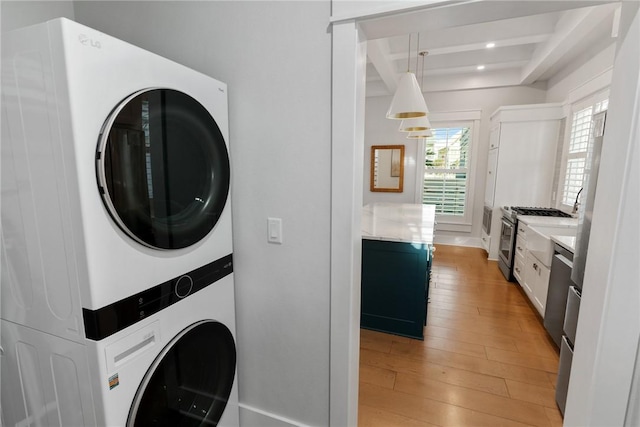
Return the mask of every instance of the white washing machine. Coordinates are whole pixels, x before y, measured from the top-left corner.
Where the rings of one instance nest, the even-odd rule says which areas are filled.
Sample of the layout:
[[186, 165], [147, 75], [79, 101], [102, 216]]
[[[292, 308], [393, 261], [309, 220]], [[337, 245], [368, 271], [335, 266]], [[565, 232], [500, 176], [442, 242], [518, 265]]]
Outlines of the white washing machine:
[[[1, 335], [4, 352], [2, 358], [2, 409], [4, 426], [49, 426], [72, 427], [99, 426], [239, 426], [236, 369], [235, 326], [233, 299], [233, 277], [232, 273], [206, 287], [192, 297], [179, 301], [127, 328], [101, 340], [88, 340], [80, 344], [2, 319]], [[172, 298], [173, 290], [168, 288], [166, 299]]]
[[[2, 35], [2, 334], [3, 350], [2, 413], [7, 426], [26, 421], [49, 425], [74, 425], [63, 421], [72, 407], [63, 402], [83, 402], [82, 418], [103, 425], [149, 425], [155, 422], [134, 420], [136, 407], [144, 414], [161, 413], [162, 408], [178, 408], [175, 413], [161, 415], [157, 424], [187, 425], [198, 416], [179, 405], [185, 402], [184, 390], [191, 390], [194, 408], [210, 410], [197, 423], [237, 425], [237, 392], [235, 384], [235, 344], [232, 369], [216, 359], [231, 359], [230, 350], [205, 351], [203, 341], [216, 350], [234, 343], [235, 333], [226, 85], [198, 72], [66, 19], [59, 19]], [[185, 367], [210, 366], [198, 357], [211, 357], [212, 378], [232, 378], [222, 392], [209, 384], [196, 385], [191, 379], [209, 381], [206, 372], [186, 378]], [[161, 382], [166, 395], [138, 402], [132, 397], [147, 386], [154, 387]], [[165, 372], [164, 380], [155, 380], [144, 375], [152, 370]], [[175, 351], [168, 350], [181, 335], [188, 344]], [[10, 401], [18, 386], [22, 391], [21, 405]], [[155, 365], [163, 355], [179, 362]], [[228, 333], [215, 334], [220, 327]]]

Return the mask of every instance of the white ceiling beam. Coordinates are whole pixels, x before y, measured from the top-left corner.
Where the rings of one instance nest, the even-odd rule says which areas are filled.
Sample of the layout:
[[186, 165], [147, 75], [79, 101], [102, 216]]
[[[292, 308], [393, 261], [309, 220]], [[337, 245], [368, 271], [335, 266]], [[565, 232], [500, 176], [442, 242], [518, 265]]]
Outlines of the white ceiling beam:
[[580, 43], [580, 41], [590, 33], [594, 27], [609, 17], [616, 7], [616, 5], [601, 6], [567, 11], [563, 15], [559, 20], [556, 26], [557, 31], [554, 34], [547, 42], [539, 46], [534, 53], [530, 62], [523, 68], [521, 76], [521, 83], [526, 85], [534, 82], [550, 69], [574, 48]]
[[460, 74], [465, 74], [477, 72], [478, 73], [488, 73], [500, 70], [515, 69], [520, 70], [523, 66], [527, 64], [527, 61], [509, 61], [511, 62], [506, 62], [482, 64], [486, 68], [483, 70], [477, 70], [477, 65], [473, 65], [435, 69], [429, 69], [425, 71], [425, 76], [447, 75]]
[[[517, 38], [542, 34], [552, 34], [554, 31], [556, 20], [552, 18], [557, 14], [553, 13], [547, 14], [519, 17], [515, 18], [440, 29], [436, 30], [428, 29], [420, 31], [421, 39], [425, 41], [424, 45], [447, 46], [461, 45], [485, 41], [487, 42], [498, 40], [505, 38]], [[396, 37], [395, 40], [402, 40], [402, 37]], [[392, 43], [392, 49], [398, 47]]]
[[[442, 55], [447, 54], [461, 53], [486, 49], [486, 42], [482, 42], [478, 43], [475, 43], [435, 48], [426, 47], [420, 50], [427, 50], [430, 56]], [[531, 44], [536, 44], [545, 42], [551, 38], [553, 34], [540, 34], [536, 35], [498, 40], [494, 41], [495, 45], [494, 49], [502, 47], [507, 47]], [[395, 53], [388, 56], [389, 61], [396, 61], [406, 57], [406, 52], [404, 53]]]
[[[530, 36], [498, 40], [493, 41], [495, 45], [494, 49], [505, 47], [542, 43], [548, 40], [553, 35], [549, 34], [539, 34]], [[428, 49], [430, 55], [439, 55], [457, 53], [487, 49], [486, 46], [486, 42], [480, 42], [482, 43], [477, 43], [445, 47]]]
[[[494, 73], [500, 71], [509, 70], [510, 76], [516, 71], [519, 73], [519, 71], [528, 61], [511, 61], [509, 62], [494, 63], [488, 64], [484, 64], [486, 68], [483, 70], [477, 70], [477, 65], [462, 66], [438, 69], [425, 70], [425, 84], [431, 77], [447, 76], [451, 76], [463, 74], [480, 76]], [[367, 77], [367, 84], [375, 82], [382, 82], [382, 79], [377, 75]], [[417, 78], [421, 81], [421, 76]], [[518, 84], [521, 82], [518, 79]]]
[[540, 14], [611, 3], [618, 4], [620, 0], [560, 0], [554, 1], [532, 0], [506, 1], [486, 1], [468, 0], [440, 5], [426, 5], [416, 10], [362, 21], [360, 26], [366, 36], [367, 40], [390, 37], [411, 33], [415, 33], [426, 30], [435, 31], [448, 28], [496, 21]]
[[424, 85], [425, 98], [428, 103], [428, 92], [443, 91], [455, 90], [454, 91], [473, 89], [480, 89], [500, 87], [519, 86], [519, 70], [515, 69], [506, 69], [490, 73], [474, 72], [466, 74], [435, 76], [425, 80]]
[[390, 93], [395, 93], [397, 86], [397, 75], [396, 70], [392, 62], [389, 60], [390, 52], [389, 44], [387, 39], [380, 39], [367, 42], [367, 54], [371, 62], [384, 82]]
[[[488, 74], [476, 72], [467, 74], [462, 74], [438, 76], [434, 76], [424, 80], [424, 86], [425, 98], [428, 104], [430, 92], [453, 91], [518, 86], [520, 85], [520, 72], [516, 69], [503, 70]], [[381, 81], [367, 83], [366, 97], [384, 96], [392, 96], [386, 90], [386, 88]]]

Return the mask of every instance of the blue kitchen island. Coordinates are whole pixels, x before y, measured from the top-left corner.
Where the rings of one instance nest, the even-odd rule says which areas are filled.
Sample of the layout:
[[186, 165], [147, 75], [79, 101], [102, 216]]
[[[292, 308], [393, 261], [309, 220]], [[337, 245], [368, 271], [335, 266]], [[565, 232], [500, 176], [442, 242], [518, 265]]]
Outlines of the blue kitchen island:
[[362, 214], [362, 268], [361, 291], [361, 328], [369, 329], [423, 340], [423, 328], [426, 323], [427, 305], [430, 273], [433, 251], [433, 240], [435, 221], [435, 207], [431, 205], [413, 204], [377, 203], [364, 206]]

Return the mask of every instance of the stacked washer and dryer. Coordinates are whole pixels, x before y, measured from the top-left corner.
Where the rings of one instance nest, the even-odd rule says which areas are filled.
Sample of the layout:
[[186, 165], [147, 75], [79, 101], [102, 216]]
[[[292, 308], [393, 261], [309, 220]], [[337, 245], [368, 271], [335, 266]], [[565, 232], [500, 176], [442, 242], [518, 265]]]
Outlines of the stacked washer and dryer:
[[2, 35], [2, 255], [1, 334], [2, 425], [98, 426], [207, 425], [238, 426], [238, 411], [231, 217], [229, 192], [228, 119], [226, 85], [202, 74], [64, 18]]

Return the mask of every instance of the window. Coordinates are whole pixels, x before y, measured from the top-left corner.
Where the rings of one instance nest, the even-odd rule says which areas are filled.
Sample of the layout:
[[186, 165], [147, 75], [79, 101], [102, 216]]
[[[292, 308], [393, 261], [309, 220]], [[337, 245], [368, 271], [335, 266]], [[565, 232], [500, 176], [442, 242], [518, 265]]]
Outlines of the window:
[[466, 211], [467, 185], [469, 172], [468, 161], [471, 138], [471, 126], [466, 126], [436, 128], [432, 130], [433, 136], [426, 139], [425, 146], [425, 168], [422, 200], [424, 204], [431, 204], [436, 206], [436, 213], [454, 216], [464, 216]]
[[482, 110], [467, 110], [465, 111], [439, 112], [430, 112], [429, 119], [432, 125], [432, 136], [418, 141], [418, 153], [422, 153], [422, 158], [418, 157], [415, 190], [415, 203], [436, 205], [437, 231], [446, 231], [468, 233], [472, 230], [474, 190], [475, 186], [476, 156]]
[[580, 190], [583, 186], [585, 168], [587, 159], [591, 145], [592, 115], [608, 109], [608, 99], [604, 99], [593, 103], [585, 108], [581, 108], [573, 114], [570, 134], [568, 142], [564, 180], [562, 191], [561, 204], [568, 206], [573, 206]]

